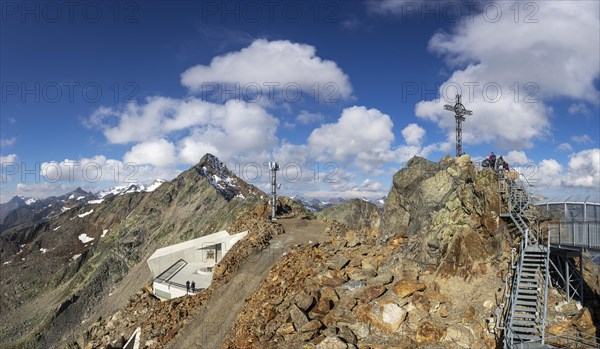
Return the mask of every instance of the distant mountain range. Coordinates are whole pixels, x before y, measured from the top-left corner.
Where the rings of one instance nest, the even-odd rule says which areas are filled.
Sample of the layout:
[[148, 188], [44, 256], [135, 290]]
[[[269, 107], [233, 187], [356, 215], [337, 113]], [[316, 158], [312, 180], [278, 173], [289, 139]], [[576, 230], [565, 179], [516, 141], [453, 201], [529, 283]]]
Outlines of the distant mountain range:
[[[313, 212], [319, 212], [327, 208], [337, 205], [342, 204], [350, 200], [339, 197], [326, 200], [322, 200], [314, 198], [310, 199], [305, 198], [299, 195], [295, 195], [290, 198], [300, 204], [304, 206], [308, 209]], [[360, 198], [363, 200], [375, 204], [378, 208], [382, 209], [385, 203], [386, 196], [376, 199]]]
[[42, 199], [15, 196], [10, 200], [4, 204], [0, 204], [0, 234], [10, 227], [14, 227], [26, 223], [38, 223], [44, 221], [73, 208], [86, 204], [98, 204], [111, 197], [136, 192], [151, 192], [167, 181], [162, 179], [157, 179], [148, 185], [136, 184], [133, 183], [128, 185], [118, 186], [95, 193], [86, 191], [81, 188], [79, 188], [60, 196], [52, 196]]
[[[86, 204], [99, 204], [112, 197], [137, 192], [152, 192], [167, 181], [163, 179], [157, 179], [147, 185], [136, 183], [114, 187], [93, 193], [79, 188], [60, 196], [53, 196], [42, 199], [37, 199], [28, 197], [16, 196], [4, 204], [0, 204], [0, 234], [7, 229], [26, 223], [38, 223], [71, 209]], [[215, 158], [210, 157], [206, 159], [210, 166], [204, 166], [200, 170], [213, 186], [218, 189], [228, 200], [238, 195], [241, 199], [252, 191], [238, 187], [234, 174]], [[295, 195], [290, 198], [297, 203], [302, 205], [313, 212], [319, 212], [327, 208], [344, 203], [350, 200], [339, 197], [323, 200], [312, 198], [305, 198], [299, 195]], [[386, 196], [376, 199], [361, 198], [362, 200], [374, 203], [378, 208], [382, 209], [385, 202]]]

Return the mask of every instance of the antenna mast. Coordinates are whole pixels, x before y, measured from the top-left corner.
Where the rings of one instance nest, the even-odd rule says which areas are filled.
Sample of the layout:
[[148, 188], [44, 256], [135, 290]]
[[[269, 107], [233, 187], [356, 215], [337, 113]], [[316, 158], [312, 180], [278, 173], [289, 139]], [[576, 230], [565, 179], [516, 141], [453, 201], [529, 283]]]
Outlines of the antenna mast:
[[271, 202], [272, 211], [271, 220], [273, 221], [277, 219], [276, 217], [277, 199], [277, 195], [276, 191], [277, 191], [276, 173], [279, 169], [279, 164], [276, 162], [269, 162], [269, 166], [271, 171], [271, 195], [272, 193]]
[[472, 111], [465, 108], [461, 102], [461, 95], [457, 94], [456, 97], [456, 103], [454, 106], [450, 105], [444, 105], [444, 109], [448, 111], [452, 111], [455, 113], [456, 123], [456, 157], [462, 156], [462, 121], [465, 121], [464, 115], [472, 115]]

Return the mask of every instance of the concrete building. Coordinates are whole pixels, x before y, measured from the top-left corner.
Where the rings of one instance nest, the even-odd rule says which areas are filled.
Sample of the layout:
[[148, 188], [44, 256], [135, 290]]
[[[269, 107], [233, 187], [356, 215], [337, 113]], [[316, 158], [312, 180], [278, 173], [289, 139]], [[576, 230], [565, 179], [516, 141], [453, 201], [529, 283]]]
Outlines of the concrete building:
[[[215, 265], [220, 262], [233, 245], [247, 235], [247, 231], [231, 235], [226, 230], [156, 250], [147, 261], [149, 267], [155, 278], [153, 282], [153, 291], [156, 296], [163, 300], [171, 299], [198, 292], [208, 287], [212, 281], [212, 270]], [[187, 282], [196, 287], [188, 291]]]

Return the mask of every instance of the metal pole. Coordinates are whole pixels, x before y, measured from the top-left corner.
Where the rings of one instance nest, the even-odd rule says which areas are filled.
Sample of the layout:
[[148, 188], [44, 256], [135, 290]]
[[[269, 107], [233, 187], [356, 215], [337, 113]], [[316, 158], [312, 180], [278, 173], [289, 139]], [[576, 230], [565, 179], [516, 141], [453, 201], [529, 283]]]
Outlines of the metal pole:
[[565, 256], [564, 258], [565, 270], [566, 281], [567, 285], [566, 284], [567, 294], [567, 300], [570, 301], [571, 301], [571, 295], [570, 297], [571, 289], [571, 278], [569, 274], [569, 268], [568, 257]]
[[456, 115], [456, 157], [460, 157], [462, 152], [462, 137], [461, 120], [459, 115]]
[[271, 201], [272, 211], [271, 220], [276, 220], [277, 196], [277, 192], [276, 173], [279, 169], [279, 167], [278, 163], [274, 162], [270, 163], [271, 175], [271, 186], [272, 196]]

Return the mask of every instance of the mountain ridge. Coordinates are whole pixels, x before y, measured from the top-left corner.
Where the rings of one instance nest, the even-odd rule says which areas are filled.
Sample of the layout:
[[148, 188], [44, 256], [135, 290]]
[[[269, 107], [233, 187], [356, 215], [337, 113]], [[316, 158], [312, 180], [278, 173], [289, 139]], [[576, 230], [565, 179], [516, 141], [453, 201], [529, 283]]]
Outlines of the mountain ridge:
[[[244, 212], [252, 211], [263, 195], [257, 188], [240, 183], [241, 179], [227, 171], [216, 157], [206, 156], [201, 161], [169, 182], [163, 184], [151, 192], [139, 192], [109, 197], [99, 204], [84, 204], [61, 213], [43, 222], [8, 228], [0, 237], [0, 267], [3, 277], [0, 281], [0, 306], [3, 310], [2, 318], [6, 325], [0, 333], [0, 347], [51, 347], [69, 342], [69, 338], [86, 320], [124, 306], [131, 295], [148, 283], [151, 276], [144, 261], [156, 248], [226, 229]], [[236, 186], [220, 188], [209, 180], [208, 174], [220, 176], [226, 173]], [[29, 269], [28, 273], [22, 273], [23, 268]], [[235, 196], [243, 193], [245, 198]]]

